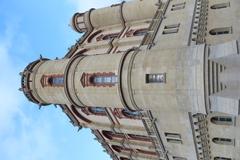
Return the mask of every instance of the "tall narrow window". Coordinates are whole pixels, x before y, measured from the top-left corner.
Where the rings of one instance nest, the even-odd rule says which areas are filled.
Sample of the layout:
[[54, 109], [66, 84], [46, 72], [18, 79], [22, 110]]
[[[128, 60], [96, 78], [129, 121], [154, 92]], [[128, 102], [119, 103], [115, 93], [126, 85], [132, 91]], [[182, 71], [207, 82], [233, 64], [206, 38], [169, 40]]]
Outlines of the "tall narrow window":
[[211, 122], [217, 125], [233, 125], [234, 124], [233, 119], [232, 117], [222, 116], [216, 116], [211, 118]]
[[42, 76], [41, 80], [40, 80], [43, 87], [63, 87], [64, 85], [64, 75], [46, 75]]
[[185, 7], [186, 2], [182, 2], [184, 3], [173, 4], [171, 10], [172, 11], [181, 10], [179, 9], [184, 9]]
[[89, 73], [83, 73], [82, 77], [81, 78], [81, 82], [84, 88], [85, 87], [93, 86], [100, 87], [112, 87], [118, 83], [118, 76], [111, 72], [109, 73], [93, 73], [87, 74]]
[[117, 76], [114, 75], [110, 76], [111, 75], [107, 76], [101, 75], [95, 75], [97, 76], [92, 76], [90, 80], [91, 83], [98, 85], [106, 85], [113, 84], [117, 83], [118, 79]]
[[174, 143], [182, 143], [181, 136], [180, 134], [174, 133], [165, 133], [165, 135], [167, 142]]
[[166, 73], [161, 73], [159, 74], [146, 74], [146, 83], [166, 83]]
[[180, 24], [179, 23], [177, 24], [167, 25], [164, 27], [163, 34], [170, 34], [177, 33], [179, 30]]
[[209, 34], [212, 35], [219, 35], [228, 34], [232, 34], [232, 27], [224, 27], [222, 28], [216, 28], [209, 31]]
[[225, 138], [213, 138], [212, 141], [217, 144], [226, 145], [234, 145], [234, 140], [233, 139]]
[[221, 9], [225, 8], [230, 7], [230, 2], [226, 3], [224, 3], [216, 4], [211, 6], [211, 9]]
[[214, 157], [214, 160], [233, 160], [231, 158], [219, 157]]

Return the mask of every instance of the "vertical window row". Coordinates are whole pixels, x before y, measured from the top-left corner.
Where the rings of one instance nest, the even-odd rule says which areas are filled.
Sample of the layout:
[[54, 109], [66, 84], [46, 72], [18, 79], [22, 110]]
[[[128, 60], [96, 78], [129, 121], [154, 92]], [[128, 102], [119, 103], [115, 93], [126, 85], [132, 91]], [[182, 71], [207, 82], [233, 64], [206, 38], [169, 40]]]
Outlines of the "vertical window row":
[[116, 133], [116, 132], [114, 133], [110, 131], [102, 131], [103, 136], [108, 139], [111, 140], [121, 140], [125, 138], [129, 139], [130, 140], [145, 141], [149, 141], [150, 143], [151, 139], [150, 138], [145, 136], [139, 135], [130, 134]]
[[119, 146], [115, 145], [112, 145], [112, 148], [115, 152], [129, 154], [130, 153], [131, 154], [133, 152], [137, 152], [143, 154], [156, 156], [158, 154], [155, 152], [149, 151], [138, 149], [133, 149]]

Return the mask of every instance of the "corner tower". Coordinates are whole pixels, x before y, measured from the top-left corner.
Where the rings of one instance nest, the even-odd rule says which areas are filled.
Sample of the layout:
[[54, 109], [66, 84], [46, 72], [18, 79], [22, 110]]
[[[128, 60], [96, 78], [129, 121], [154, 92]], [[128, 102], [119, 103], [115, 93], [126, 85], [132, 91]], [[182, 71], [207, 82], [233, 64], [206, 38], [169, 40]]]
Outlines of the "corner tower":
[[240, 100], [239, 65], [240, 61], [239, 50], [239, 24], [240, 2], [231, 0], [218, 2], [206, 0], [136, 0], [128, 2], [124, 2], [100, 9], [92, 9], [84, 13], [76, 13], [73, 17], [71, 23], [73, 29], [79, 33], [85, 33], [74, 45], [70, 47], [68, 53], [60, 60], [50, 60], [42, 58], [29, 64], [22, 74], [22, 90], [30, 101], [41, 106], [51, 104], [59, 105], [69, 118], [74, 126], [91, 128], [97, 139], [104, 147], [114, 160], [230, 160], [239, 159], [240, 155], [240, 137], [235, 133], [240, 133]]

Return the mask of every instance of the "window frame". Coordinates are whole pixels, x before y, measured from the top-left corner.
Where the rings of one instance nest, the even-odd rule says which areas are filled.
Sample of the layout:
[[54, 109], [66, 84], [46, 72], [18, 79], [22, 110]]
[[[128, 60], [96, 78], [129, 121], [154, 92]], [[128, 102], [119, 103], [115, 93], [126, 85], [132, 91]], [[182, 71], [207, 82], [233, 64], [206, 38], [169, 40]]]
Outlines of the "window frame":
[[[145, 77], [145, 82], [146, 84], [159, 83], [166, 83], [166, 73], [153, 73], [149, 74], [146, 74]], [[160, 76], [160, 77], [157, 81], [157, 77]], [[164, 78], [161, 78], [162, 77]]]
[[[64, 87], [65, 80], [64, 78], [64, 74], [54, 74], [50, 75], [43, 75], [40, 80], [40, 82], [43, 88], [48, 87]], [[62, 83], [56, 84], [58, 83], [53, 84], [54, 79], [57, 79], [55, 78], [60, 78], [62, 79]], [[49, 81], [52, 79], [52, 82]]]

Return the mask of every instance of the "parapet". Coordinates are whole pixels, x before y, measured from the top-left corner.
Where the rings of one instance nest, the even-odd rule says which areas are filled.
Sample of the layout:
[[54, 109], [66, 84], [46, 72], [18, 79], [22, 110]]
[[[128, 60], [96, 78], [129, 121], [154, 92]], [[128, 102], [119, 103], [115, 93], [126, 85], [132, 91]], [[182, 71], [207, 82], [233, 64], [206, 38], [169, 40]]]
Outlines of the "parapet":
[[23, 91], [24, 95], [28, 98], [28, 100], [36, 104], [43, 105], [49, 105], [44, 103], [41, 100], [35, 96], [34, 95], [33, 91], [30, 85], [31, 82], [33, 81], [31, 76], [33, 72], [33, 69], [39, 64], [44, 61], [45, 61], [49, 60], [44, 58], [43, 59], [39, 59], [30, 63], [24, 70], [24, 71], [19, 74], [22, 76], [21, 81], [21, 86], [20, 90]]

